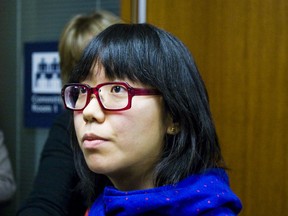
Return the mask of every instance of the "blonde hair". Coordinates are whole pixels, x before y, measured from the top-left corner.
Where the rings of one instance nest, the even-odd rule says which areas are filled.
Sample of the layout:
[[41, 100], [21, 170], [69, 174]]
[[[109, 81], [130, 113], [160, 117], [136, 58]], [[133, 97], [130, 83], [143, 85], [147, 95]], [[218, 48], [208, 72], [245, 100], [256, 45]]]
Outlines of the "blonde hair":
[[118, 23], [122, 23], [121, 19], [115, 15], [107, 11], [97, 11], [93, 13], [86, 15], [81, 14], [74, 17], [67, 23], [61, 35], [58, 47], [60, 58], [60, 63], [62, 84], [68, 83], [67, 82], [70, 74], [74, 67], [80, 59], [83, 51], [92, 38], [109, 26]]

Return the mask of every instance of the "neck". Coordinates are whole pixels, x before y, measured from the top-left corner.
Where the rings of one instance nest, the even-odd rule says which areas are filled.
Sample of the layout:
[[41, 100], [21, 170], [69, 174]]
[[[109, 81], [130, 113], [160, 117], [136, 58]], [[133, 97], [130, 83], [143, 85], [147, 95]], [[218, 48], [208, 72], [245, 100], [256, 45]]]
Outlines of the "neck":
[[132, 175], [129, 173], [123, 175], [115, 177], [109, 177], [110, 181], [113, 183], [114, 187], [118, 189], [118, 190], [125, 191], [138, 190], [142, 190], [146, 189], [153, 188], [155, 187], [153, 181], [153, 176], [152, 174], [140, 176]]

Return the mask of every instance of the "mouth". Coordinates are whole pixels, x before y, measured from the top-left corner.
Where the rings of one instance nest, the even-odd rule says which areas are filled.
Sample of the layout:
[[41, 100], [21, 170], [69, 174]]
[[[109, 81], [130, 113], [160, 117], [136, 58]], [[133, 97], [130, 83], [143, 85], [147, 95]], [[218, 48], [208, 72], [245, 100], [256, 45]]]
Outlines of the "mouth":
[[109, 140], [100, 136], [98, 136], [94, 134], [85, 134], [82, 139], [82, 144], [83, 148], [88, 149], [95, 149], [97, 148], [104, 143], [108, 141]]

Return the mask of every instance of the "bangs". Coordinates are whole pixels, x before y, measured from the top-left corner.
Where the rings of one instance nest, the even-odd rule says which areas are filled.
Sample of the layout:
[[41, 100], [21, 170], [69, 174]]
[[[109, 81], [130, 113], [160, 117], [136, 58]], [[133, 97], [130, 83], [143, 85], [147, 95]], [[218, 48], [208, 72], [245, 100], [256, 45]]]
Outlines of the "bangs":
[[[138, 81], [146, 85], [155, 87], [155, 83], [153, 81], [157, 75], [155, 60], [155, 51], [159, 45], [160, 42], [156, 43], [155, 42], [160, 41], [158, 35], [148, 27], [141, 30], [143, 31], [136, 30], [137, 26], [126, 26], [119, 23], [108, 28], [93, 39], [85, 50], [82, 59], [77, 67], [73, 82], [80, 82], [85, 79], [96, 64], [104, 66], [105, 74], [108, 79], [128, 79], [132, 81]], [[152, 39], [147, 37], [154, 37]]]
[[122, 44], [122, 41], [114, 41], [116, 42], [111, 42], [103, 44], [98, 50], [95, 63], [102, 65], [105, 70], [105, 74], [107, 78], [112, 80], [115, 79], [128, 79], [132, 81], [142, 81], [141, 76], [141, 70], [135, 61], [135, 55], [137, 52], [133, 55], [131, 52], [133, 50], [128, 51], [127, 45]]

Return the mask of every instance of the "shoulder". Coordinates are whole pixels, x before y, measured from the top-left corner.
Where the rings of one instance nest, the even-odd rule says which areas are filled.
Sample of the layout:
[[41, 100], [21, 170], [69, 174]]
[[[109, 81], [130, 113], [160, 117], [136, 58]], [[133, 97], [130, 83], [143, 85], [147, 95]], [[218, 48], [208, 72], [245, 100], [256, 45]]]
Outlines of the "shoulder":
[[187, 185], [201, 185], [202, 183], [206, 185], [207, 184], [220, 183], [225, 185], [229, 187], [229, 179], [227, 174], [225, 170], [224, 169], [216, 168], [214, 169], [209, 169], [201, 173], [191, 175], [185, 179], [179, 182], [178, 185], [180, 187]]
[[232, 213], [228, 215], [237, 215], [240, 211], [242, 207], [240, 199], [237, 196], [232, 190], [229, 185], [229, 181], [228, 176], [225, 170], [221, 169], [211, 169], [196, 175], [192, 175], [180, 182], [177, 187], [181, 192], [183, 197], [186, 197], [181, 201], [186, 200], [185, 203], [191, 203], [191, 205], [185, 206], [182, 208], [192, 209], [191, 207], [193, 206], [193, 211], [200, 212], [220, 212]]
[[72, 112], [68, 110], [65, 110], [57, 116], [56, 117], [53, 122], [53, 125], [62, 124], [66, 125], [67, 127], [67, 123], [71, 121], [72, 117], [71, 119], [72, 115]]
[[60, 114], [54, 119], [53, 123], [49, 132], [49, 136], [58, 136], [62, 137], [63, 136], [65, 137], [70, 134], [69, 133], [71, 124], [72, 116], [71, 112], [67, 110], [66, 110]]
[[52, 155], [60, 155], [64, 154], [69, 153], [69, 157], [73, 157], [72, 152], [72, 150], [70, 144], [70, 132], [71, 116], [71, 112], [68, 112], [64, 111], [64, 112], [58, 115], [55, 119], [49, 131], [49, 134], [46, 140], [42, 153], [42, 158], [43, 156]]

